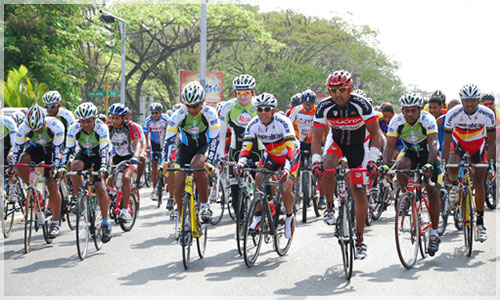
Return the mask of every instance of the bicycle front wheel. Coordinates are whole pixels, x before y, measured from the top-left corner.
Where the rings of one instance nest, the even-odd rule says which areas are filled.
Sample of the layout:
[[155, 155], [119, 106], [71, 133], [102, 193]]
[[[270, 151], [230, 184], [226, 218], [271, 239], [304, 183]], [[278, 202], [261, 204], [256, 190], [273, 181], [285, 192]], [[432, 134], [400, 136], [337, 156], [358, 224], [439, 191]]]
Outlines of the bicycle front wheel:
[[136, 195], [134, 191], [135, 190], [132, 190], [130, 196], [128, 206], [127, 208], [129, 213], [131, 217], [131, 221], [128, 223], [120, 222], [120, 226], [122, 230], [126, 232], [130, 231], [133, 227], [136, 221], [139, 209], [139, 204], [138, 204]]
[[82, 260], [86, 257], [90, 235], [89, 228], [88, 202], [88, 198], [84, 191], [81, 191], [80, 195], [76, 201], [76, 238], [77, 252], [80, 259]]
[[157, 202], [157, 206], [159, 209], [162, 203], [163, 189], [163, 176], [160, 172], [160, 174], [158, 174], [157, 180], [156, 191], [158, 199]]
[[181, 220], [181, 224], [180, 243], [182, 247], [183, 264], [186, 271], [189, 267], [190, 258], [190, 254], [192, 239], [192, 232], [190, 216], [191, 212], [190, 205], [190, 195], [186, 194], [183, 205]]
[[446, 229], [448, 221], [449, 211], [449, 203], [448, 196], [449, 198], [448, 192], [444, 191], [440, 193], [440, 206], [441, 204], [440, 210], [440, 214], [438, 228], [438, 233], [440, 236], [443, 235]]
[[463, 221], [463, 226], [465, 249], [465, 253], [469, 258], [472, 254], [473, 238], [474, 233], [473, 214], [474, 214], [472, 204], [473, 199], [470, 191], [468, 187], [465, 187], [463, 193], [461, 207], [461, 214], [462, 212], [461, 218]]
[[398, 201], [395, 222], [395, 233], [396, 245], [399, 258], [402, 264], [405, 268], [410, 269], [416, 263], [419, 247], [419, 222], [415, 202], [412, 196], [406, 194]]
[[9, 203], [7, 199], [6, 200], [7, 195], [1, 202], [2, 206], [0, 209], [1, 213], [2, 230], [3, 232], [4, 238], [8, 238], [12, 229], [13, 224], [14, 220], [15, 210], [15, 203]]
[[494, 180], [488, 181], [487, 175], [485, 178], [486, 183], [486, 190], [485, 188], [486, 193], [485, 200], [486, 204], [489, 208], [493, 210], [496, 209], [497, 205], [496, 192], [496, 178], [492, 179]]
[[102, 247], [103, 242], [102, 241], [102, 234], [101, 230], [102, 220], [102, 212], [99, 203], [98, 198], [94, 197], [91, 208], [91, 219], [93, 226], [93, 232], [92, 236], [96, 250], [100, 250]]
[[386, 199], [389, 195], [388, 196], [389, 192], [388, 189], [382, 185], [380, 185], [379, 192], [374, 194], [374, 203], [373, 216], [373, 220], [378, 220], [380, 217], [385, 207]]
[[246, 224], [247, 216], [247, 210], [249, 201], [249, 197], [246, 190], [240, 189], [238, 197], [237, 210], [239, 211], [235, 214], [236, 220], [236, 234], [237, 246], [239, 254], [243, 256], [243, 252], [244, 244], [243, 246], [244, 234], [245, 234], [244, 229]]
[[276, 216], [272, 219], [276, 220], [275, 227], [274, 243], [275, 249], [279, 256], [283, 256], [287, 253], [291, 245], [293, 238], [293, 234], [289, 239], [285, 235], [285, 221], [286, 213], [283, 212], [280, 206], [282, 205], [280, 191], [278, 191], [277, 194], [278, 200], [277, 198], [276, 205], [275, 211], [276, 209]]
[[223, 216], [226, 200], [226, 193], [223, 186], [220, 182], [220, 180], [217, 180], [213, 183], [218, 185], [218, 188], [214, 187], [210, 187], [210, 193], [209, 197], [210, 201], [210, 206], [213, 213], [213, 216], [209, 222], [213, 225], [217, 225], [221, 220]]
[[250, 228], [256, 213], [256, 209], [257, 205], [261, 202], [261, 196], [259, 193], [254, 199], [250, 205], [246, 221], [243, 246], [243, 250], [245, 262], [248, 268], [254, 265], [259, 254], [262, 243], [264, 216], [262, 216], [260, 224], [254, 229]]
[[205, 255], [207, 243], [207, 236], [208, 228], [208, 224], [202, 224], [201, 222], [197, 223], [199, 224], [198, 228], [200, 229], [200, 238], [199, 236], [196, 240], [197, 244], [197, 248], [198, 252], [200, 258], [203, 258]]
[[24, 227], [24, 249], [26, 254], [30, 252], [30, 245], [31, 239], [34, 220], [34, 216], [33, 203], [34, 202], [33, 195], [33, 191], [29, 191], [25, 203]]
[[341, 249], [344, 269], [344, 273], [347, 280], [350, 280], [352, 274], [354, 255], [354, 244], [352, 224], [349, 220], [348, 212], [350, 211], [349, 206], [349, 201], [343, 205], [340, 211], [339, 220], [340, 218], [338, 233], [338, 241], [340, 245]]

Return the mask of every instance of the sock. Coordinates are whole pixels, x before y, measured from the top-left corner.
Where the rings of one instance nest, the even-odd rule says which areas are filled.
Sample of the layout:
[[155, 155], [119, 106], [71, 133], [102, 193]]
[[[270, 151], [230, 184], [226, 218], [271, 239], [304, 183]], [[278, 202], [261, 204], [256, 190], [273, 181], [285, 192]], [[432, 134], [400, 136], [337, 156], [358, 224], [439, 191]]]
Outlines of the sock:
[[126, 208], [122, 208], [121, 210], [121, 214], [126, 214], [128, 210]]
[[363, 233], [359, 233], [357, 232], [355, 233], [356, 237], [356, 244], [360, 244], [362, 243], [364, 239], [363, 238]]
[[59, 221], [52, 221], [52, 223], [50, 224], [54, 225], [59, 226]]
[[439, 237], [438, 230], [436, 229], [432, 229], [431, 227], [430, 234], [431, 236], [434, 235]]
[[327, 202], [327, 209], [329, 209], [333, 210], [334, 206], [333, 200], [332, 202]]
[[104, 226], [109, 227], [110, 225], [108, 219], [109, 218], [103, 218], [101, 224], [101, 226]]
[[208, 202], [206, 203], [201, 203], [201, 208], [209, 208], [209, 203]]
[[477, 223], [478, 227], [480, 225], [484, 225], [484, 219], [483, 221], [484, 211], [477, 211]]
[[291, 218], [293, 214], [293, 212], [291, 213], [287, 213], [286, 216], [287, 218]]

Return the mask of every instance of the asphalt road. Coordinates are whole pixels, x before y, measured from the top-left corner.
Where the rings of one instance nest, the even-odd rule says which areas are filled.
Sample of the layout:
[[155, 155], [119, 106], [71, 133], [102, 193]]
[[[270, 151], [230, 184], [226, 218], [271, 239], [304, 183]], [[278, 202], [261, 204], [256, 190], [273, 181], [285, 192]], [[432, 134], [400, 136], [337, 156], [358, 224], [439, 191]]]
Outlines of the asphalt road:
[[348, 282], [344, 277], [340, 248], [333, 234], [333, 227], [326, 226], [321, 219], [312, 216], [306, 224], [298, 222], [293, 243], [287, 256], [280, 257], [273, 251], [272, 244], [263, 244], [261, 254], [253, 268], [247, 268], [242, 258], [238, 254], [234, 237], [235, 225], [226, 213], [220, 224], [209, 228], [206, 257], [200, 260], [194, 247], [190, 269], [186, 272], [183, 267], [181, 248], [174, 238], [174, 222], [168, 218], [164, 207], [158, 209], [149, 197], [149, 190], [144, 190], [138, 219], [132, 231], [124, 234], [117, 224], [113, 226], [112, 240], [97, 252], [91, 244], [90, 252], [84, 261], [80, 261], [76, 252], [75, 234], [63, 223], [61, 235], [50, 245], [45, 244], [41, 232], [34, 233], [31, 253], [23, 255], [23, 224], [16, 224], [10, 237], [4, 241], [2, 263], [4, 268], [2, 285], [4, 296], [106, 296], [131, 296], [138, 297], [161, 296], [220, 296], [224, 297], [251, 296], [285, 297], [294, 296], [342, 296], [348, 298], [355, 296], [405, 298], [412, 295], [421, 298], [452, 297], [488, 296], [492, 298], [500, 294], [497, 275], [498, 258], [496, 249], [498, 238], [497, 227], [498, 211], [486, 210], [485, 220], [488, 231], [488, 241], [484, 243], [474, 243], [472, 257], [464, 256], [463, 235], [451, 224], [442, 238], [440, 250], [435, 256], [419, 260], [412, 270], [406, 270], [398, 260], [394, 239], [394, 211], [392, 207], [383, 213], [382, 217], [365, 230], [365, 239], [368, 246], [368, 256], [364, 261], [355, 260], [353, 278]]

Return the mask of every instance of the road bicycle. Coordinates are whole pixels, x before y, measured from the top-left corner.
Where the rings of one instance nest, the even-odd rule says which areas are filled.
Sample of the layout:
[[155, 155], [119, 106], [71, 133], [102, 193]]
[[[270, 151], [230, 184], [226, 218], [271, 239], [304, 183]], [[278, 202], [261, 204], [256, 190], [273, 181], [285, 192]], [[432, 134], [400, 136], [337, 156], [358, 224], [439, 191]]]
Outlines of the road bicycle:
[[298, 201], [295, 203], [302, 203], [302, 222], [305, 223], [307, 222], [307, 210], [312, 201], [312, 204], [316, 217], [320, 217], [321, 213], [319, 206], [319, 196], [314, 187], [316, 186], [316, 180], [313, 175], [309, 157], [310, 159], [309, 150], [305, 150], [301, 153], [301, 157], [303, 157], [303, 161], [299, 173], [299, 179], [296, 183], [298, 188], [298, 192], [296, 193]]
[[100, 250], [102, 246], [102, 237], [101, 230], [102, 214], [95, 191], [91, 185], [90, 176], [99, 176], [98, 172], [93, 172], [85, 170], [67, 172], [69, 176], [83, 176], [83, 182], [81, 190], [76, 199], [76, 243], [78, 256], [82, 260], [86, 257], [88, 248], [89, 238], [93, 239], [96, 250]]
[[[24, 251], [26, 254], [30, 252], [31, 248], [31, 243], [32, 231], [34, 227], [36, 233], [41, 227], [44, 238], [47, 244], [52, 244], [53, 239], [48, 236], [50, 226], [52, 219], [52, 215], [49, 208], [47, 199], [48, 194], [45, 187], [45, 177], [39, 180], [40, 172], [35, 168], [51, 168], [52, 164], [30, 164], [18, 163], [12, 165], [15, 167], [22, 167], [29, 168], [29, 179], [24, 210], [25, 211], [24, 218]], [[42, 192], [37, 189], [37, 185], [39, 182], [43, 185]]]
[[218, 167], [209, 170], [209, 195], [208, 200], [210, 204], [211, 209], [213, 213], [213, 216], [210, 222], [213, 225], [217, 225], [221, 220], [223, 216], [226, 203], [229, 192], [229, 186], [225, 177], [225, 173]]
[[[22, 186], [22, 182], [20, 178], [18, 178], [15, 184], [11, 184], [9, 176], [4, 176], [4, 196], [1, 201], [0, 216], [4, 238], [9, 238], [14, 222], [15, 212], [24, 214], [24, 208], [26, 197], [25, 193]], [[15, 201], [9, 201], [9, 197], [11, 193], [15, 188], [16, 192], [17, 198]], [[10, 166], [6, 165], [4, 171]]]
[[[106, 188], [108, 192], [110, 200], [110, 205], [109, 214], [111, 219], [114, 219], [115, 223], [119, 224], [122, 230], [126, 232], [130, 231], [133, 227], [136, 221], [139, 212], [140, 200], [139, 194], [136, 187], [132, 187], [129, 199], [127, 210], [131, 217], [131, 221], [127, 223], [119, 222], [119, 217], [122, 206], [121, 202], [123, 197], [122, 188], [122, 181], [124, 169], [128, 166], [128, 161], [123, 161], [118, 164], [111, 167], [112, 171], [107, 181]], [[113, 178], [114, 182], [114, 186], [109, 184], [109, 178]]]
[[198, 253], [200, 258], [204, 258], [206, 249], [208, 224], [202, 222], [199, 215], [200, 201], [198, 194], [195, 192], [193, 172], [205, 172], [205, 168], [193, 168], [186, 167], [182, 168], [167, 168], [167, 171], [180, 172], [186, 172], [184, 198], [180, 221], [180, 234], [179, 238], [182, 249], [183, 263], [185, 270], [189, 269], [191, 248], [193, 238], [196, 238]]
[[[353, 265], [353, 260], [356, 259], [354, 235], [354, 205], [353, 198], [349, 190], [347, 181], [346, 180], [346, 176], [351, 173], [356, 173], [360, 174], [368, 170], [365, 168], [352, 168], [350, 169], [340, 167], [336, 169], [327, 169], [323, 170], [323, 173], [334, 173], [336, 178], [337, 192], [340, 207], [339, 208], [339, 213], [335, 227], [335, 235], [337, 238], [341, 249], [344, 269], [344, 274], [347, 280], [351, 280]], [[321, 179], [318, 185], [318, 190], [321, 190]]]
[[459, 182], [459, 189], [461, 192], [459, 195], [459, 204], [457, 207], [459, 219], [458, 223], [462, 225], [464, 235], [465, 253], [469, 258], [472, 253], [473, 240], [478, 240], [476, 234], [476, 206], [473, 194], [473, 189], [470, 176], [471, 168], [485, 168], [490, 165], [486, 163], [477, 163], [475, 164], [468, 162], [469, 155], [466, 151], [462, 161], [458, 164], [446, 164], [445, 168], [456, 167], [462, 167], [464, 171], [463, 177]]
[[60, 178], [58, 182], [61, 195], [62, 199], [60, 217], [61, 215], [61, 221], [66, 221], [70, 229], [70, 230], [74, 230], [76, 226], [76, 198], [74, 195], [73, 186], [70, 181], [64, 178]]
[[492, 180], [488, 180], [488, 176], [485, 177], [485, 191], [486, 195], [485, 198], [485, 202], [488, 207], [489, 208], [493, 210], [496, 209], [498, 200], [496, 197], [496, 173], [493, 173], [494, 176]]
[[416, 262], [419, 249], [423, 259], [427, 256], [430, 236], [431, 225], [428, 202], [426, 196], [423, 192], [423, 184], [425, 183], [431, 186], [435, 185], [427, 176], [425, 172], [420, 169], [404, 169], [400, 170], [390, 170], [387, 174], [392, 174], [399, 173], [408, 175], [408, 181], [407, 190], [398, 201], [395, 222], [395, 236], [396, 246], [399, 258], [403, 266], [408, 269], [412, 268]]
[[[281, 173], [261, 168], [243, 168], [242, 171], [246, 171], [264, 174], [260, 190], [256, 191], [248, 210], [248, 215], [246, 221], [243, 246], [244, 250], [244, 259], [247, 267], [252, 267], [255, 263], [260, 252], [261, 245], [263, 240], [267, 243], [273, 242], [274, 249], [280, 256], [284, 256], [288, 251], [292, 243], [293, 237], [285, 238], [285, 210], [281, 196], [282, 182], [270, 180], [273, 175], [278, 175]], [[256, 210], [260, 204], [262, 216], [260, 223], [257, 225], [255, 230], [251, 229], [251, 225], [256, 215]], [[272, 194], [272, 186], [276, 186], [277, 190], [274, 197]]]

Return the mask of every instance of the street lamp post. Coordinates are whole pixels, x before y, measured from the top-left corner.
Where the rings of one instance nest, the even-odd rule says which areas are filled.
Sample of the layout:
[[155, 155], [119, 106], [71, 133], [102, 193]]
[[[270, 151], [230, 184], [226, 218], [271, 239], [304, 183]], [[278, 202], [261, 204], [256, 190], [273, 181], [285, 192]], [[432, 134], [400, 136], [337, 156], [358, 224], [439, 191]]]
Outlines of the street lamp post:
[[100, 10], [101, 15], [100, 18], [103, 22], [108, 23], [114, 23], [115, 19], [119, 22], [121, 39], [121, 81], [120, 102], [121, 104], [125, 104], [125, 65], [126, 51], [125, 47], [126, 35], [126, 22], [122, 19], [111, 14], [107, 12]]

